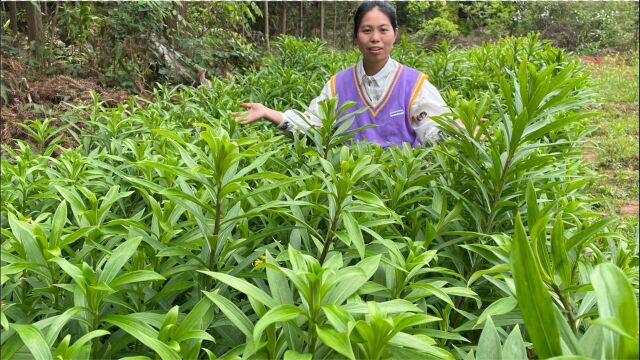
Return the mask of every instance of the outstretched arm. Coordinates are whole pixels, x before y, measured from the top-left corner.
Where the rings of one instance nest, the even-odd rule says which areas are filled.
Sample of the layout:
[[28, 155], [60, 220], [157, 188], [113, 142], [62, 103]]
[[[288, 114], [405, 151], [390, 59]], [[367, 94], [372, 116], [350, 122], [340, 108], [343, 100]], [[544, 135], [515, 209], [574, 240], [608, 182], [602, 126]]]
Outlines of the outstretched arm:
[[234, 114], [235, 120], [240, 122], [240, 124], [245, 125], [261, 119], [266, 119], [270, 121], [277, 127], [290, 131], [294, 131], [305, 132], [311, 126], [319, 127], [323, 125], [320, 120], [313, 114], [318, 111], [318, 103], [323, 100], [331, 96], [329, 82], [327, 82], [323, 88], [319, 96], [312, 101], [307, 112], [301, 112], [294, 110], [288, 110], [281, 112], [269, 108], [259, 103], [246, 103], [240, 104], [241, 107], [247, 109], [247, 111]]
[[258, 103], [243, 103], [239, 106], [248, 110], [240, 113], [234, 113], [234, 119], [244, 125], [257, 121], [261, 119], [265, 119], [271, 121], [274, 125], [279, 126], [283, 121], [283, 117], [282, 113], [267, 107], [262, 104]]

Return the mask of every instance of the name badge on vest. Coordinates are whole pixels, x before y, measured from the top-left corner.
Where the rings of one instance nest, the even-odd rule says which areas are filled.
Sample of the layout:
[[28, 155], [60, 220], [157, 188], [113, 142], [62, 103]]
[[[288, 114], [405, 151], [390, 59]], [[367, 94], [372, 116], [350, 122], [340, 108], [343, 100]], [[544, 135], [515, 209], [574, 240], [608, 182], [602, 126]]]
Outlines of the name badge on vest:
[[404, 110], [400, 109], [402, 110], [397, 110], [390, 113], [389, 116], [392, 117], [400, 116], [404, 116], [405, 113]]

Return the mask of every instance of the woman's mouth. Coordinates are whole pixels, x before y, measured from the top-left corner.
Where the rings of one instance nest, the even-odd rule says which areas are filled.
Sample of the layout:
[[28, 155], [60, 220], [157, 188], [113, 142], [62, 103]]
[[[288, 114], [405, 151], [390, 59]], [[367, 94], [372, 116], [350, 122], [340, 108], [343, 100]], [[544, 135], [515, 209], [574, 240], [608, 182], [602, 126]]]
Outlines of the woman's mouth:
[[374, 55], [378, 55], [382, 53], [383, 49], [384, 48], [376, 47], [374, 48], [369, 48], [369, 52]]

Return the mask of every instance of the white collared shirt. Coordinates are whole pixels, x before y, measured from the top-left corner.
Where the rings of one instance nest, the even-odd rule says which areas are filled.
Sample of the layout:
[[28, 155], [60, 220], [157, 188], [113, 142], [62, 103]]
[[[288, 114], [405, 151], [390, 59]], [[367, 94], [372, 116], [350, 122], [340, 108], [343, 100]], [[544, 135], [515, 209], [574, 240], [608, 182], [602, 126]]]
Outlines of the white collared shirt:
[[[430, 117], [450, 112], [438, 90], [428, 81], [424, 82], [412, 105], [411, 111], [413, 115], [411, 122], [419, 142], [422, 146], [431, 144], [440, 138], [439, 126]], [[381, 70], [375, 74], [370, 76], [366, 75], [361, 59], [357, 64], [356, 69], [365, 96], [371, 105], [376, 107], [391, 84], [392, 76], [400, 63], [390, 58]], [[331, 85], [328, 81], [324, 86], [319, 96], [312, 100], [307, 112], [301, 113], [294, 110], [287, 110], [283, 113], [283, 121], [278, 127], [294, 131], [299, 131], [303, 132], [309, 128], [309, 124], [317, 127], [322, 126], [321, 121], [310, 113], [318, 113], [318, 102], [331, 97]], [[420, 121], [415, 118], [426, 112], [426, 117]], [[305, 116], [306, 121], [300, 117]]]

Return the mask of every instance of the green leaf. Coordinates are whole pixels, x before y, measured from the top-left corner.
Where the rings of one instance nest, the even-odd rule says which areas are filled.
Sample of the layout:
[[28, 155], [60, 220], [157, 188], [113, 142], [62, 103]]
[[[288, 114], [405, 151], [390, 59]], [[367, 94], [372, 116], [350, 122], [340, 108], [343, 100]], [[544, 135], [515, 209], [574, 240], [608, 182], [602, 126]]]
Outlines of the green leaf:
[[[266, 267], [265, 271], [267, 276], [270, 291], [275, 301], [281, 304], [293, 304], [293, 293], [286, 278], [283, 274], [276, 270], [270, 267]], [[276, 262], [268, 251], [266, 254], [266, 262], [274, 266], [278, 266]]]
[[107, 284], [111, 283], [111, 282], [122, 269], [124, 265], [135, 252], [137, 249], [142, 239], [141, 235], [130, 239], [122, 243], [114, 250], [104, 266], [102, 272], [100, 273], [98, 281], [101, 281]]
[[157, 353], [163, 360], [180, 360], [181, 358], [179, 354], [173, 349], [158, 339], [158, 333], [147, 325], [126, 315], [107, 315], [102, 318], [102, 320], [115, 325], [129, 334]]
[[515, 324], [515, 326], [505, 341], [502, 351], [502, 359], [517, 360], [528, 360], [528, 358], [525, 345], [520, 332], [519, 326]]
[[564, 227], [561, 213], [558, 214], [555, 221], [551, 238], [551, 251], [555, 270], [559, 275], [565, 287], [571, 286], [571, 266], [565, 246]]
[[316, 326], [318, 336], [323, 343], [332, 349], [348, 358], [353, 360], [355, 359], [352, 347], [350, 341], [349, 337], [349, 333], [345, 332], [338, 332], [333, 329], [329, 327], [322, 327]]
[[476, 358], [478, 360], [501, 360], [502, 356], [500, 339], [499, 338], [498, 333], [491, 319], [491, 315], [486, 319], [486, 323], [480, 337], [478, 344]]
[[407, 299], [413, 301], [432, 295], [440, 299], [446, 303], [453, 307], [455, 306], [452, 300], [446, 292], [445, 292], [443, 287], [437, 286], [433, 284], [424, 283], [417, 283], [409, 285], [413, 290], [407, 297]]
[[587, 244], [587, 243], [596, 239], [595, 235], [602, 230], [608, 225], [614, 222], [616, 218], [607, 218], [599, 221], [591, 225], [579, 232], [575, 234], [567, 240], [566, 246], [566, 250], [569, 251], [575, 247]]
[[579, 341], [579, 347], [582, 354], [591, 358], [595, 359], [599, 359], [603, 358], [603, 350], [604, 338], [603, 334], [604, 328], [597, 326], [590, 326], [587, 330], [582, 336]]
[[526, 236], [519, 214], [516, 214], [516, 225], [512, 244], [511, 263], [516, 290], [518, 303], [526, 329], [531, 338], [538, 355], [542, 358], [546, 358], [561, 355], [562, 353], [558, 328], [553, 313], [548, 310], [554, 305], [545, 285], [542, 280], [541, 273]]
[[15, 329], [21, 340], [36, 360], [46, 360], [53, 359], [53, 357], [49, 346], [44, 338], [43, 334], [33, 325], [15, 324], [10, 324], [11, 328]]
[[210, 320], [208, 318], [212, 319], [213, 317], [211, 313], [208, 317], [207, 315], [211, 307], [212, 303], [210, 299], [204, 298], [200, 300], [182, 320], [173, 332], [173, 337], [177, 339], [185, 336], [186, 333], [194, 328], [203, 330], [207, 328]]
[[[387, 313], [395, 313], [412, 312], [421, 313], [424, 311], [418, 307], [414, 304], [406, 300], [400, 299], [396, 299], [385, 302], [377, 303], [379, 308]], [[369, 313], [369, 308], [367, 304], [346, 304], [341, 307], [352, 314], [365, 314]]]
[[245, 294], [251, 297], [270, 308], [274, 308], [278, 305], [275, 300], [265, 292], [259, 288], [251, 284], [245, 280], [227, 274], [215, 272], [198, 270], [200, 272], [228, 285]]
[[165, 277], [153, 271], [147, 270], [134, 270], [136, 271], [127, 272], [115, 278], [109, 285], [114, 288], [124, 285], [139, 282], [150, 281], [165, 280]]
[[581, 348], [578, 343], [576, 336], [571, 329], [565, 318], [558, 307], [554, 307], [553, 310], [559, 329], [561, 341], [561, 345], [564, 344], [563, 349], [568, 349], [571, 353], [576, 354], [583, 354], [580, 350]]
[[275, 307], [271, 309], [263, 316], [258, 321], [255, 326], [253, 333], [253, 338], [255, 341], [259, 341], [264, 330], [270, 325], [277, 322], [284, 322], [289, 321], [293, 319], [302, 314], [302, 310], [294, 305], [288, 304], [283, 304]]
[[[609, 358], [633, 358], [638, 356], [637, 340], [638, 332], [638, 308], [633, 288], [622, 270], [610, 263], [602, 263], [597, 266], [591, 274], [591, 280], [596, 294], [600, 318], [608, 324], [613, 323], [619, 327], [620, 331], [612, 331], [610, 326], [603, 333], [605, 340], [604, 346], [605, 350], [605, 356]], [[623, 332], [633, 337], [621, 336], [618, 332]]]
[[517, 300], [512, 296], [508, 296], [510, 297], [501, 298], [495, 301], [488, 306], [478, 318], [476, 322], [476, 326], [482, 323], [486, 320], [488, 316], [493, 316], [505, 314], [511, 312], [517, 305]]
[[54, 248], [59, 246], [60, 239], [66, 223], [67, 219], [67, 203], [63, 200], [58, 206], [56, 210], [52, 219], [51, 228], [49, 238], [49, 247]]
[[85, 334], [75, 341], [73, 345], [68, 348], [67, 353], [71, 358], [75, 358], [77, 353], [81, 350], [82, 347], [93, 339], [99, 337], [110, 334], [107, 330], [94, 330]]
[[605, 327], [606, 328], [633, 341], [637, 341], [634, 336], [626, 332], [619, 320], [616, 318], [608, 318], [604, 319], [600, 317], [599, 319], [593, 320], [592, 323], [593, 324]]
[[335, 279], [335, 284], [325, 297], [324, 303], [332, 303], [340, 305], [350, 296], [362, 288], [362, 287], [373, 275], [377, 271], [381, 257], [381, 255], [377, 255], [375, 256], [367, 257], [363, 260], [354, 266], [345, 268], [339, 271]]
[[225, 315], [249, 340], [253, 335], [254, 327], [252, 322], [249, 319], [238, 307], [225, 297], [220, 295], [216, 292], [207, 292], [203, 291], [203, 292]]
[[348, 235], [351, 241], [354, 245], [357, 250], [359, 255], [361, 259], [365, 259], [365, 246], [363, 237], [359, 225], [357, 221], [350, 212], [346, 211], [342, 213], [342, 219]]
[[308, 353], [302, 354], [297, 352], [293, 350], [287, 350], [284, 354], [284, 360], [312, 360], [313, 355]]
[[348, 326], [350, 322], [355, 322], [352, 316], [344, 309], [342, 307], [335, 304], [329, 304], [327, 305], [322, 305], [321, 308], [326, 316], [328, 321], [333, 327], [335, 329], [341, 332], [348, 332]]

